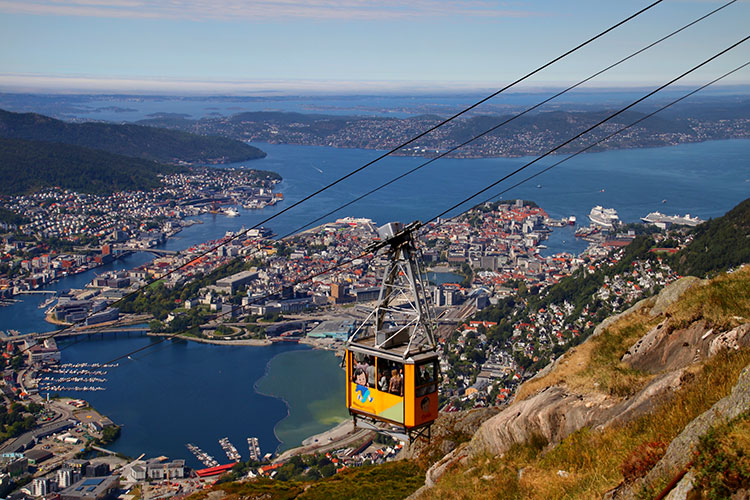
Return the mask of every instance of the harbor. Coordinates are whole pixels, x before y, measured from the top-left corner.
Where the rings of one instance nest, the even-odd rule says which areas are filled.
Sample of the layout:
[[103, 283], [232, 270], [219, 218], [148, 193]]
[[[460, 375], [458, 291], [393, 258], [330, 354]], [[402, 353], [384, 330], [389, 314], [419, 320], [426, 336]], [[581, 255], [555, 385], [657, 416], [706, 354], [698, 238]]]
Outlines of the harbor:
[[202, 450], [197, 446], [187, 442], [186, 446], [191, 453], [202, 463], [207, 467], [216, 467], [220, 464], [210, 455]]

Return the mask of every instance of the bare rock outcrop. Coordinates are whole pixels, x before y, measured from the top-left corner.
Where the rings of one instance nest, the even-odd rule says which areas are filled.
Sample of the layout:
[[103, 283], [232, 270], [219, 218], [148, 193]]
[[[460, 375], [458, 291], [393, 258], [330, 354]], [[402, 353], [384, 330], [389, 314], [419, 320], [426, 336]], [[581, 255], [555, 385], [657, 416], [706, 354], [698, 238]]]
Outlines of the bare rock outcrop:
[[630, 398], [625, 400], [614, 406], [610, 410], [604, 414], [605, 421], [598, 426], [603, 427], [618, 423], [625, 423], [634, 419], [651, 411], [660, 404], [673, 392], [680, 388], [683, 382], [684, 369], [680, 369], [659, 375], [640, 391]]
[[399, 458], [408, 459], [415, 459], [425, 455], [433, 453], [436, 447], [444, 456], [454, 450], [461, 442], [465, 442], [475, 433], [482, 423], [501, 411], [493, 406], [488, 408], [477, 408], [464, 411], [441, 413], [431, 427], [431, 436], [429, 442], [419, 439], [415, 440], [406, 446], [404, 450], [399, 454]]
[[667, 329], [665, 320], [650, 331], [635, 343], [622, 358], [623, 362], [636, 369], [652, 373], [657, 373], [667, 370], [675, 370], [709, 358], [721, 350], [727, 348], [735, 349], [750, 346], [750, 324], [746, 324], [727, 332], [718, 332], [711, 328], [703, 321], [698, 321], [686, 328], [674, 330]]
[[746, 367], [740, 376], [737, 383], [730, 394], [720, 400], [709, 409], [691, 422], [670, 444], [664, 456], [649, 473], [645, 479], [646, 483], [650, 483], [660, 477], [675, 473], [686, 466], [692, 457], [692, 453], [700, 438], [712, 427], [720, 425], [733, 419], [750, 408], [750, 367]]
[[616, 422], [629, 420], [649, 411], [668, 394], [680, 386], [682, 370], [660, 375], [630, 399], [622, 399], [599, 393], [577, 393], [560, 386], [549, 387], [529, 398], [515, 403], [507, 407], [481, 425], [470, 442], [456, 448], [433, 465], [426, 474], [426, 487], [431, 487], [451, 467], [480, 453], [487, 452], [500, 456], [512, 446], [529, 441], [532, 437], [541, 436], [549, 443], [558, 443], [567, 436], [585, 426], [602, 427]]
[[[430, 468], [426, 476], [426, 488], [433, 486], [447, 470], [482, 453], [502, 455], [513, 445], [528, 442], [532, 437], [542, 436], [549, 444], [556, 444], [572, 433], [586, 426], [601, 428], [618, 423], [624, 423], [651, 411], [682, 385], [686, 368], [715, 354], [722, 349], [750, 345], [750, 324], [746, 324], [726, 333], [715, 332], [700, 320], [684, 329], [669, 331], [664, 320], [643, 337], [621, 358], [630, 366], [656, 375], [644, 388], [630, 398], [623, 398], [588, 389], [572, 389], [563, 381], [547, 387], [523, 400], [513, 402], [481, 425], [470, 442], [457, 447]], [[690, 288], [700, 284], [704, 280], [688, 277], [669, 285], [655, 298], [642, 300], [626, 311], [603, 321], [586, 342], [598, 336], [617, 321], [625, 316], [644, 310], [653, 318], [662, 314]], [[565, 358], [561, 357], [534, 378], [540, 379], [565, 365]]]
[[607, 408], [613, 406], [613, 401], [602, 394], [580, 394], [566, 391], [562, 386], [552, 386], [529, 398], [507, 408], [481, 426], [469, 445], [469, 454], [482, 450], [498, 455], [504, 453], [514, 444], [524, 443], [534, 436], [540, 436], [550, 443], [558, 442], [573, 432], [585, 426], [598, 424], [601, 420], [603, 411]]
[[664, 314], [669, 306], [674, 303], [691, 287], [705, 283], [707, 280], [702, 280], [696, 277], [688, 276], [680, 279], [672, 283], [663, 289], [657, 296], [653, 306], [649, 314], [654, 317]]

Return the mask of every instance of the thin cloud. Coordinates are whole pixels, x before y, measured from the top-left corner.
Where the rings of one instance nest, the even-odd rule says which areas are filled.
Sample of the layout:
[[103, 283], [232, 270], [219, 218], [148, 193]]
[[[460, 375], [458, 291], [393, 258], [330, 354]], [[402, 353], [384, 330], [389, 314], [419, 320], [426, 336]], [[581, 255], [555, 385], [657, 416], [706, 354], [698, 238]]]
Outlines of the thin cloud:
[[[0, 73], [0, 92], [59, 93], [110, 93], [140, 95], [148, 94], [177, 95], [253, 95], [288, 94], [297, 95], [362, 93], [375, 94], [386, 94], [390, 92], [411, 92], [415, 93], [432, 92], [479, 92], [485, 94], [496, 90], [499, 82], [479, 81], [438, 81], [324, 80], [303, 79], [291, 80], [210, 80], [163, 78], [136, 78], [81, 75], [52, 75]], [[520, 85], [514, 92], [529, 92], [548, 91], [570, 85], [571, 81], [548, 81]], [[658, 82], [634, 81], [592, 83], [587, 89], [609, 89], [639, 88]], [[724, 85], [742, 86], [741, 93], [747, 93], [750, 80], [738, 74], [726, 80]], [[699, 80], [684, 81], [683, 86], [702, 82]]]
[[0, 12], [20, 14], [142, 19], [233, 20], [283, 19], [298, 18], [324, 20], [343, 20], [412, 19], [416, 17], [448, 17], [452, 16], [510, 18], [537, 16], [537, 13], [522, 9], [508, 8], [497, 2], [486, 0], [471, 0], [467, 1], [453, 0], [414, 0], [407, 2], [392, 0], [261, 0], [257, 1], [235, 0], [0, 0]]
[[140, 95], [145, 94], [190, 95], [194, 94], [219, 95], [313, 94], [320, 93], [332, 94], [365, 93], [411, 92], [472, 91], [480, 90], [484, 92], [494, 88], [493, 84], [486, 82], [448, 81], [400, 81], [396, 82], [376, 80], [316, 80], [308, 79], [286, 80], [192, 80], [186, 79], [103, 77], [84, 75], [45, 75], [0, 73], [0, 92], [103, 93], [111, 93]]

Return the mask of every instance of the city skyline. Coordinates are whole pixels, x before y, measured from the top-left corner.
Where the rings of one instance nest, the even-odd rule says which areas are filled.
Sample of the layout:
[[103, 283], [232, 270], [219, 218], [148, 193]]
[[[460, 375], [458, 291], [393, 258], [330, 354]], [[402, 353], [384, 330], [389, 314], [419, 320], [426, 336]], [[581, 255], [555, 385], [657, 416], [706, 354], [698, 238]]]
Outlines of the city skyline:
[[[390, 1], [374, 4], [356, 0], [301, 2], [290, 0], [270, 0], [249, 4], [235, 0], [206, 3], [199, 0], [177, 0], [165, 3], [136, 0], [35, 0], [28, 2], [1, 0], [0, 5], [0, 38], [7, 49], [0, 54], [0, 91], [29, 92], [221, 93], [230, 94], [346, 92], [445, 92], [490, 89], [505, 85], [649, 4], [645, 1], [608, 3], [585, 1], [563, 6], [556, 2], [421, 1], [403, 5]], [[741, 0], [589, 84], [589, 88], [646, 86], [664, 82], [747, 35], [743, 20], [750, 18], [750, 2]], [[661, 3], [630, 22], [525, 82], [520, 91], [575, 82], [723, 4], [715, 1], [687, 0]], [[745, 61], [742, 49], [729, 53], [691, 77], [690, 83], [706, 81]], [[745, 70], [726, 80], [726, 85], [750, 84], [750, 74]]]

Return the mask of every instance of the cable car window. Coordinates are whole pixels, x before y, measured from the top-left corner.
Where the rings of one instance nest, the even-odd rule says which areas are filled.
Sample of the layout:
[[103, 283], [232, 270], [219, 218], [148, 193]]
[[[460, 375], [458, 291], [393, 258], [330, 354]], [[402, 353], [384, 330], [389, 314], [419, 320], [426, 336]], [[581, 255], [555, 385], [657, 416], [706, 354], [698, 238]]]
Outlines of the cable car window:
[[437, 391], [437, 361], [431, 361], [429, 362], [423, 363], [416, 366], [416, 395], [421, 396], [432, 393]]
[[353, 356], [351, 380], [356, 383], [363, 386], [367, 385], [372, 388], [375, 388], [377, 383], [375, 360], [373, 356], [369, 356], [361, 353], [353, 352]]
[[377, 365], [378, 389], [382, 391], [401, 396], [403, 395], [403, 382], [404, 378], [403, 364], [393, 361], [381, 358], [378, 358]]

